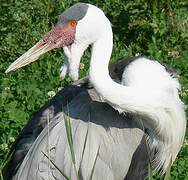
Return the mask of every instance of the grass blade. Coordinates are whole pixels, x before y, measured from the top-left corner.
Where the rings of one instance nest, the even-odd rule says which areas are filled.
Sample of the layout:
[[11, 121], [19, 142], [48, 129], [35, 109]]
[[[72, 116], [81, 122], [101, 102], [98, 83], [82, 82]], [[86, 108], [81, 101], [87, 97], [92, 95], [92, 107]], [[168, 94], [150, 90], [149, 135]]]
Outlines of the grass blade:
[[147, 178], [144, 179], [150, 180], [154, 180], [153, 177], [153, 175], [151, 165], [149, 161], [148, 164], [148, 174]]
[[171, 163], [170, 163], [165, 174], [164, 180], [170, 180], [171, 168]]
[[2, 169], [0, 169], [0, 179], [3, 180], [4, 180], [2, 172]]
[[75, 164], [75, 157], [73, 145], [72, 132], [70, 120], [70, 118], [64, 115], [64, 118], [66, 130], [67, 138], [71, 153], [71, 156], [73, 164]]
[[97, 158], [99, 153], [99, 151], [100, 145], [97, 151], [97, 153], [95, 159], [94, 164], [92, 168], [91, 174], [89, 180], [92, 180], [93, 175], [96, 163]]
[[72, 179], [68, 178], [68, 176], [60, 170], [60, 169], [48, 156], [43, 152], [42, 151], [43, 154], [52, 164], [64, 177], [66, 180], [70, 180]]
[[[83, 150], [82, 155], [81, 162], [81, 164], [83, 159], [86, 146], [87, 139], [88, 135], [89, 128], [89, 124], [88, 122], [88, 126], [85, 137]], [[81, 172], [79, 167], [78, 173], [78, 177], [82, 177], [80, 176]]]
[[[66, 131], [67, 137], [68, 142], [71, 154], [72, 163], [73, 163], [75, 171], [77, 178], [78, 179], [79, 179], [78, 172], [76, 168], [75, 153], [74, 154], [73, 142], [72, 133], [72, 129], [70, 119], [69, 114], [69, 112], [67, 117], [64, 113], [64, 119]], [[68, 111], [68, 107], [67, 105], [67, 109]]]

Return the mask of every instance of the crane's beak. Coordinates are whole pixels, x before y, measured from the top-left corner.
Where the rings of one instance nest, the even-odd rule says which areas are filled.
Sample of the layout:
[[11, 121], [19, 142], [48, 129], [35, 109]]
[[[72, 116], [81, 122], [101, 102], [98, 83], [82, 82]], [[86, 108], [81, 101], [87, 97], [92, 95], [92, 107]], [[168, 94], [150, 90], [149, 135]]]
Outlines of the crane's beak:
[[39, 57], [40, 56], [45, 53], [54, 48], [48, 44], [43, 44], [43, 42], [41, 39], [38, 43], [31, 48], [25, 53], [15, 61], [11, 64], [5, 72], [6, 73], [10, 72], [27, 65], [34, 61], [36, 61]]
[[6, 73], [10, 72], [27, 65], [35, 61], [43, 54], [55, 48], [58, 48], [71, 45], [73, 43], [74, 39], [75, 32], [74, 29], [70, 29], [70, 27], [66, 25], [62, 26], [56, 25], [51, 31], [44, 35], [43, 39], [42, 39], [31, 48], [25, 53], [15, 61], [11, 64], [5, 72]]

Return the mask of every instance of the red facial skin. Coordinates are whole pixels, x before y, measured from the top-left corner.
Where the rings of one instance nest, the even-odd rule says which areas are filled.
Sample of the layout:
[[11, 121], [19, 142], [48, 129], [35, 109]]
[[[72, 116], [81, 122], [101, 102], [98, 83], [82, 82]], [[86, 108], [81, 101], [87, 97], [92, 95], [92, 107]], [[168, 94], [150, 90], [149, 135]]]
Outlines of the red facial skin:
[[45, 34], [43, 38], [19, 58], [13, 63], [10, 65], [6, 72], [8, 73], [9, 72], [15, 70], [28, 64], [36, 60], [43, 54], [55, 48], [65, 47], [66, 46], [70, 48], [70, 46], [74, 43], [76, 30], [77, 21], [75, 20], [70, 20], [64, 25], [57, 25], [49, 32]]
[[53, 47], [54, 48], [59, 48], [64, 46], [68, 46], [72, 44], [74, 42], [76, 30], [76, 27], [74, 27], [69, 24], [66, 24], [62, 26], [61, 25], [57, 25], [50, 31], [46, 34], [44, 35], [43, 40], [39, 46], [38, 48], [41, 48], [41, 46], [48, 45]]

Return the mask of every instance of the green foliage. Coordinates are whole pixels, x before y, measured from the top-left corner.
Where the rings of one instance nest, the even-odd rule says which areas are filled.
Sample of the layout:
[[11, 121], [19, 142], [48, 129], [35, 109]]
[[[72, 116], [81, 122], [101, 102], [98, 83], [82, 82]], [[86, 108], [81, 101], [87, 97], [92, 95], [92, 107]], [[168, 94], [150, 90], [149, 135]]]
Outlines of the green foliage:
[[[1, 0], [0, 7], [0, 95], [0, 156], [1, 166], [10, 146], [24, 125], [30, 118], [33, 113], [48, 101], [48, 92], [53, 90], [57, 92], [59, 87], [63, 87], [71, 82], [68, 77], [62, 82], [59, 77], [59, 71], [60, 67], [63, 62], [63, 53], [61, 49], [55, 50], [47, 54], [40, 58], [41, 60], [27, 67], [7, 75], [4, 72], [9, 65], [13, 61], [36, 43], [45, 32], [46, 32], [56, 23], [58, 15], [65, 9], [78, 1], [76, 0], [56, 0], [52, 1], [48, 0]], [[107, 0], [103, 1], [99, 0], [92, 0], [87, 1], [83, 0], [83, 2], [89, 2], [98, 6], [103, 9], [111, 21], [113, 26], [114, 36], [114, 46], [112, 58], [113, 63], [123, 56], [146, 55], [152, 57], [177, 69], [180, 76], [180, 81], [182, 85], [182, 89], [181, 96], [186, 105], [188, 104], [188, 25], [188, 0], [163, 0], [159, 1], [155, 0], [151, 1], [147, 0], [125, 0]], [[171, 179], [178, 180], [188, 179], [188, 143], [186, 141], [176, 161], [173, 165], [171, 171]], [[82, 69], [80, 73], [81, 77], [86, 76], [89, 63], [90, 52], [88, 51], [84, 55], [83, 62], [86, 68]], [[162, 179], [162, 177], [155, 177], [155, 179]]]

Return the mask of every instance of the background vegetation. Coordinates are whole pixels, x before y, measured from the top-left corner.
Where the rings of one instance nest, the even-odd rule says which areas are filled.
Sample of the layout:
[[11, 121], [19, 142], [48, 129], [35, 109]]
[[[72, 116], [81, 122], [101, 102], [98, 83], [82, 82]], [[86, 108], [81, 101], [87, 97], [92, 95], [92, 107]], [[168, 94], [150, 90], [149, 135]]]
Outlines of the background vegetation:
[[[62, 87], [72, 82], [67, 78], [62, 82], [59, 77], [59, 71], [60, 67], [63, 62], [63, 53], [61, 49], [53, 51], [43, 56], [40, 61], [13, 73], [7, 74], [3, 74], [6, 69], [13, 61], [36, 43], [44, 33], [50, 30], [52, 26], [56, 23], [58, 15], [65, 9], [78, 1], [74, 0], [7, 0], [0, 0], [0, 95], [0, 167], [3, 162], [10, 146], [24, 125], [30, 118], [33, 113], [49, 100], [48, 92], [53, 91], [57, 92], [59, 87]], [[83, 1], [81, 2], [89, 2], [98, 6], [103, 9], [112, 22], [114, 34], [114, 48], [112, 58], [113, 62], [124, 56], [146, 55], [154, 58], [175, 68], [179, 73], [182, 86], [181, 96], [186, 105], [188, 104], [188, 0], [163, 0], [159, 1], [155, 0], [151, 1], [143, 0], [103, 0]], [[185, 141], [184, 145], [177, 159], [172, 168], [171, 175], [171, 179], [178, 180], [188, 180], [188, 141]], [[81, 76], [87, 74], [89, 54], [89, 50], [84, 55], [83, 62], [86, 68], [81, 70]], [[163, 179], [158, 177], [154, 179]], [[188, 139], [188, 133], [186, 137]]]

